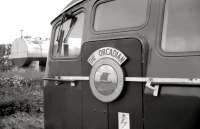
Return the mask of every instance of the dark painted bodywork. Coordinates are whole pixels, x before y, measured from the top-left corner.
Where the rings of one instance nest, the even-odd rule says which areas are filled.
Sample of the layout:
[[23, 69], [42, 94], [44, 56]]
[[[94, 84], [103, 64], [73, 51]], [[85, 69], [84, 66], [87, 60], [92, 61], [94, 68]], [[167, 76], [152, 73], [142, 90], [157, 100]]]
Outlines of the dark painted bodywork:
[[[158, 97], [153, 97], [152, 92], [145, 88], [143, 83], [125, 83], [125, 87], [119, 98], [113, 102], [107, 104], [101, 102], [94, 98], [89, 88], [89, 82], [85, 81], [76, 82], [76, 87], [71, 87], [68, 82], [56, 86], [54, 82], [49, 81], [45, 83], [45, 128], [50, 129], [114, 129], [118, 128], [117, 123], [117, 112], [130, 112], [131, 116], [131, 128], [144, 129], [196, 129], [200, 128], [199, 124], [200, 116], [200, 88], [198, 87], [181, 85], [161, 85]], [[94, 6], [97, 0], [86, 0], [71, 8], [67, 8], [63, 12], [68, 11], [72, 11], [80, 8], [84, 8], [86, 14], [85, 21], [82, 50], [80, 56], [76, 58], [56, 58], [52, 57], [51, 49], [48, 58], [46, 72], [46, 77], [63, 76], [89, 76], [91, 67], [87, 62], [87, 60], [90, 54], [97, 49], [103, 47], [114, 47], [125, 53], [129, 59], [122, 67], [125, 72], [125, 76], [157, 77], [194, 78], [200, 77], [200, 54], [184, 53], [166, 53], [161, 50], [160, 46], [162, 30], [165, 0], [149, 0], [149, 3], [147, 13], [147, 23], [143, 28], [136, 30], [130, 28], [101, 32], [95, 32], [92, 26], [94, 15]], [[52, 23], [53, 26], [59, 21], [61, 14]], [[52, 36], [51, 43], [51, 48], [54, 41]], [[53, 28], [52, 35], [55, 33]], [[74, 0], [71, 4], [76, 3]]]
[[[118, 112], [130, 112], [130, 119], [132, 122], [130, 126], [132, 128], [142, 128], [143, 124], [142, 111], [142, 100], [143, 88], [141, 83], [125, 83], [124, 85], [126, 86], [123, 90], [120, 96], [116, 101], [109, 103], [105, 103], [101, 102], [94, 97], [90, 89], [88, 80], [82, 83], [83, 95], [83, 129], [103, 129], [101, 128], [109, 129], [113, 129], [118, 127]], [[141, 67], [142, 59], [142, 45], [140, 41], [136, 39], [117, 39], [113, 40], [97, 41], [85, 43], [82, 50], [82, 76], [89, 76], [92, 67], [87, 61], [88, 58], [96, 49], [101, 48], [106, 46], [115, 48], [123, 52], [128, 56], [129, 61], [123, 64], [122, 66], [125, 76], [142, 76], [142, 65]], [[129, 103], [130, 100], [135, 103]], [[134, 120], [137, 119], [137, 121]]]

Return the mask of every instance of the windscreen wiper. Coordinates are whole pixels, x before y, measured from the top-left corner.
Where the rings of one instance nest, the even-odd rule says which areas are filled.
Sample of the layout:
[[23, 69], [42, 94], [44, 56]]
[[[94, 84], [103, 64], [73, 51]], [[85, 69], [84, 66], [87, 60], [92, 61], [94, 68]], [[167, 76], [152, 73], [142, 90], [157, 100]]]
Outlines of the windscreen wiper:
[[66, 36], [65, 36], [63, 41], [65, 42], [63, 43], [66, 43], [68, 38], [70, 34], [73, 29], [74, 25], [76, 24], [77, 18], [78, 17], [72, 16], [71, 17], [71, 22], [67, 33]]
[[72, 17], [74, 16], [65, 13], [64, 15], [63, 13], [62, 19], [60, 24], [61, 24], [59, 28], [58, 36], [57, 37], [56, 41], [58, 42], [58, 46], [57, 53], [60, 53], [61, 51], [64, 34], [63, 25], [64, 22], [71, 18], [74, 19]]

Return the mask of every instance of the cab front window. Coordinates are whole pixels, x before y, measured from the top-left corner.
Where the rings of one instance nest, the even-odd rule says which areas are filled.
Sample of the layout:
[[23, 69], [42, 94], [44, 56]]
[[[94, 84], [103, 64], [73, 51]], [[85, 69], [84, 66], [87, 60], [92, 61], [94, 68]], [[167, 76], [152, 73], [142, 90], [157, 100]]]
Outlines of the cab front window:
[[136, 28], [141, 26], [144, 25], [147, 19], [147, 10], [148, 0], [109, 0], [109, 1], [102, 3], [98, 4], [96, 8], [94, 23], [94, 29], [97, 31], [101, 31], [110, 30], [127, 28], [132, 27]]
[[200, 0], [168, 0], [166, 1], [165, 10], [164, 23], [163, 27], [162, 40], [161, 47], [164, 51], [169, 52], [191, 52], [200, 51], [200, 7]]
[[79, 56], [81, 48], [82, 42], [83, 27], [84, 21], [84, 13], [80, 13], [74, 16], [69, 16], [63, 17], [63, 18], [60, 23], [60, 24], [57, 25], [55, 32], [53, 48], [53, 56], [56, 57], [69, 57], [71, 58]]

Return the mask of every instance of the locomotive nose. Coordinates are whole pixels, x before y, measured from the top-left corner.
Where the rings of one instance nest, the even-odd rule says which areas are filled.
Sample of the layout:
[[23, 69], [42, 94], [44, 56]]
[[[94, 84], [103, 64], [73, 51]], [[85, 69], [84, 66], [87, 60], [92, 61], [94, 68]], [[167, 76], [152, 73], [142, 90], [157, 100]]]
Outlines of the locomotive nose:
[[[83, 99], [83, 115], [84, 123], [88, 128], [92, 128], [99, 129], [106, 128], [108, 124], [113, 128], [118, 128], [117, 120], [121, 120], [123, 118], [122, 115], [126, 115], [127, 128], [131, 122], [130, 128], [142, 128], [142, 120], [142, 96], [143, 92], [142, 83], [130, 82], [125, 82], [125, 77], [142, 77], [144, 68], [144, 59], [143, 58], [148, 49], [144, 49], [146, 46], [139, 39], [135, 38], [128, 39], [122, 39], [108, 40], [89, 42], [84, 43], [83, 46], [81, 56], [82, 64], [82, 76], [89, 76], [89, 81], [82, 81]], [[89, 124], [90, 119], [94, 117], [99, 119], [92, 120], [95, 124]], [[134, 119], [136, 119], [139, 121], [134, 121], [132, 115], [134, 115]], [[95, 112], [92, 111], [95, 109]]]

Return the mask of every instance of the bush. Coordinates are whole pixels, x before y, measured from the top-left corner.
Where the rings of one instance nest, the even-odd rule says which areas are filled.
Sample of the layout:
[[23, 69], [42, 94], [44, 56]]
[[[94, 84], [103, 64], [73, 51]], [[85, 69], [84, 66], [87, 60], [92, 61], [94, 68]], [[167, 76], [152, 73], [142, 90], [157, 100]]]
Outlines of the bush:
[[[42, 80], [38, 79], [39, 77], [36, 75], [41, 75], [39, 74], [35, 74], [35, 72], [30, 73], [36, 76], [31, 75], [31, 76], [27, 78], [27, 76], [30, 72], [24, 71], [26, 72], [19, 71], [20, 74], [12, 72], [12, 74], [9, 72], [1, 73], [0, 76], [0, 125], [0, 129], [42, 129], [44, 128], [43, 107], [43, 91]], [[32, 78], [30, 77], [35, 77], [37, 76], [37, 78]], [[25, 75], [23, 76], [20, 75]]]
[[41, 81], [28, 79], [25, 79], [21, 77], [17, 76], [14, 76], [10, 78], [5, 77], [1, 77], [0, 80], [0, 99], [1, 97], [0, 104], [0, 116], [3, 116], [12, 114], [18, 111], [31, 112], [42, 112], [43, 110], [43, 93], [42, 88]]
[[17, 112], [17, 113], [12, 115], [8, 117], [4, 117], [4, 118], [0, 120], [0, 129], [42, 129], [44, 128], [43, 115], [44, 114], [29, 114], [22, 112]]

